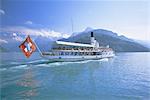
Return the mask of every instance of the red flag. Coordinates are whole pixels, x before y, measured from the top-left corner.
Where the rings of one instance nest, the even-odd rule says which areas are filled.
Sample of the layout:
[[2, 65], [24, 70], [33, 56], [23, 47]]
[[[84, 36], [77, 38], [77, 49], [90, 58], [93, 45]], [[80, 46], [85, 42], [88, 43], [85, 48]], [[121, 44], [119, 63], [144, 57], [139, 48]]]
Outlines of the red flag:
[[36, 45], [35, 44], [31, 39], [29, 35], [25, 40], [19, 47], [27, 58], [29, 58], [31, 55], [36, 49]]

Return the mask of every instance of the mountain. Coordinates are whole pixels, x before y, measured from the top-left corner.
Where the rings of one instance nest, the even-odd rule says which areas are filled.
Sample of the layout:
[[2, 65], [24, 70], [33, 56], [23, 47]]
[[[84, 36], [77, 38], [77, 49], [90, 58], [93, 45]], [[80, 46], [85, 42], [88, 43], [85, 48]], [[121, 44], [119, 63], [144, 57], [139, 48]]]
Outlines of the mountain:
[[71, 38], [65, 39], [60, 39], [60, 40], [73, 42], [86, 43], [90, 43], [90, 35], [91, 31], [94, 33], [94, 36], [98, 42], [99, 42], [101, 46], [104, 46], [108, 45], [112, 48], [117, 52], [145, 52], [150, 51], [150, 48], [147, 47], [134, 41], [134, 40], [128, 38], [122, 35], [123, 36], [118, 36], [118, 34], [111, 31], [106, 30], [102, 29], [93, 29], [93, 30], [85, 31], [81, 32], [76, 35], [69, 37]]
[[[2, 40], [4, 41], [4, 40], [7, 42], [2, 42], [0, 44], [0, 52], [19, 52], [21, 51], [19, 47], [19, 46], [24, 40], [27, 36], [23, 34], [11, 33], [1, 33], [1, 38], [0, 36], [1, 42]], [[51, 38], [39, 36], [31, 36], [31, 37], [36, 43], [41, 50], [42, 51], [47, 51], [51, 48], [52, 42], [55, 41]]]
[[147, 47], [150, 48], [150, 41], [138, 40], [134, 40], [134, 41]]
[[[122, 35], [120, 36], [118, 36], [118, 34], [108, 30], [100, 29], [93, 29], [89, 27], [82, 32], [75, 33], [70, 36], [70, 37], [66, 39], [64, 38], [58, 40], [60, 40], [73, 42], [86, 43], [90, 43], [90, 34], [92, 30], [94, 32], [94, 36], [100, 44], [101, 46], [105, 46], [108, 45], [112, 48], [117, 52], [131, 52], [140, 51], [138, 52], [146, 51], [150, 51], [150, 48], [146, 47], [147, 46], [143, 44], [145, 43], [140, 43], [132, 39], [130, 39]], [[27, 36], [23, 34], [11, 33], [4, 33], [0, 32], [1, 35], [0, 40], [0, 52], [20, 52], [19, 46], [26, 37]], [[36, 43], [41, 50], [42, 51], [49, 51], [53, 44], [56, 39], [50, 37], [36, 36], [31, 36], [31, 37]]]

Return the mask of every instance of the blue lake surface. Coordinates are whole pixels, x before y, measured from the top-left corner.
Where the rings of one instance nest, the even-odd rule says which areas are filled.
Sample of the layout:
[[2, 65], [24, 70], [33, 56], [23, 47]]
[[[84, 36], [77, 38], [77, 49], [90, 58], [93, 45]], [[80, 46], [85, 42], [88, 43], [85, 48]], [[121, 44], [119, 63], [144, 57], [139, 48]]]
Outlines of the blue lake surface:
[[24, 57], [22, 53], [0, 53], [1, 58], [0, 59], [0, 73], [1, 81], [0, 79], [1, 88], [0, 86], [1, 92], [0, 90], [2, 100], [150, 100], [150, 53], [146, 53], [117, 53], [115, 57], [110, 59], [92, 60], [77, 62], [63, 62], [49, 63], [49, 61], [40, 57], [38, 53], [33, 53], [32, 57], [28, 59]]

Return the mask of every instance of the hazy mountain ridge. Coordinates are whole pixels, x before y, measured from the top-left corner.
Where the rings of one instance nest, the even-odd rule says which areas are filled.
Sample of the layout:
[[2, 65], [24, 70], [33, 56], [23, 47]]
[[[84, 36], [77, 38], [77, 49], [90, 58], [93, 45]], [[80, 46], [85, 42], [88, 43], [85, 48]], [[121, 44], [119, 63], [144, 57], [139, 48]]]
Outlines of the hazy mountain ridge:
[[84, 31], [80, 33], [78, 33], [78, 34], [67, 39], [59, 39], [65, 41], [77, 42], [86, 43], [90, 43], [90, 32], [92, 31], [94, 32], [94, 36], [100, 44], [101, 46], [105, 46], [108, 45], [112, 48], [117, 52], [145, 52], [150, 51], [150, 49], [147, 47], [134, 41], [134, 40], [128, 38], [122, 35], [123, 36], [118, 36], [118, 34], [111, 31], [106, 30], [102, 29], [93, 29], [95, 30], [87, 31], [89, 32]]
[[[82, 32], [74, 33], [73, 35], [66, 39], [65, 38], [59, 39], [59, 40], [75, 42], [84, 43], [90, 43], [90, 32], [92, 31], [94, 32], [94, 36], [100, 44], [102, 46], [110, 45], [110, 47], [114, 49], [117, 52], [127, 52], [142, 51], [142, 52], [146, 51], [150, 51], [150, 48], [146, 47], [146, 45], [142, 45], [142, 42], [141, 44], [132, 39], [130, 39], [122, 35], [120, 36], [118, 36], [118, 34], [108, 30], [102, 29], [98, 29], [86, 28], [86, 30]], [[0, 46], [0, 51], [3, 52], [15, 52], [22, 51], [19, 49], [19, 45], [22, 43], [26, 36], [22, 34], [12, 33], [1, 33], [1, 39], [6, 40], [6, 43], [1, 43]], [[56, 39], [46, 37], [38, 36], [31, 36], [32, 39], [35, 40], [36, 43], [41, 50], [42, 51], [48, 51], [52, 47], [53, 43]]]
[[138, 40], [134, 40], [134, 41], [147, 47], [150, 48], [150, 41], [146, 41]]

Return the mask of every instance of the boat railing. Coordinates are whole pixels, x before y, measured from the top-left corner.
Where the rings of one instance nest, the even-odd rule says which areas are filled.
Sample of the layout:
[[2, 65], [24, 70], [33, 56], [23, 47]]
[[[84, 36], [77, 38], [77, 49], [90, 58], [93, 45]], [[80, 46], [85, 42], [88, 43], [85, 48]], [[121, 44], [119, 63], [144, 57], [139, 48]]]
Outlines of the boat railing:
[[67, 49], [62, 48], [64, 49], [53, 49], [53, 51], [58, 51], [71, 52], [105, 52], [112, 51], [112, 49], [110, 48], [90, 48], [82, 49], [78, 48], [76, 49], [70, 48], [72, 49], [66, 48]]

